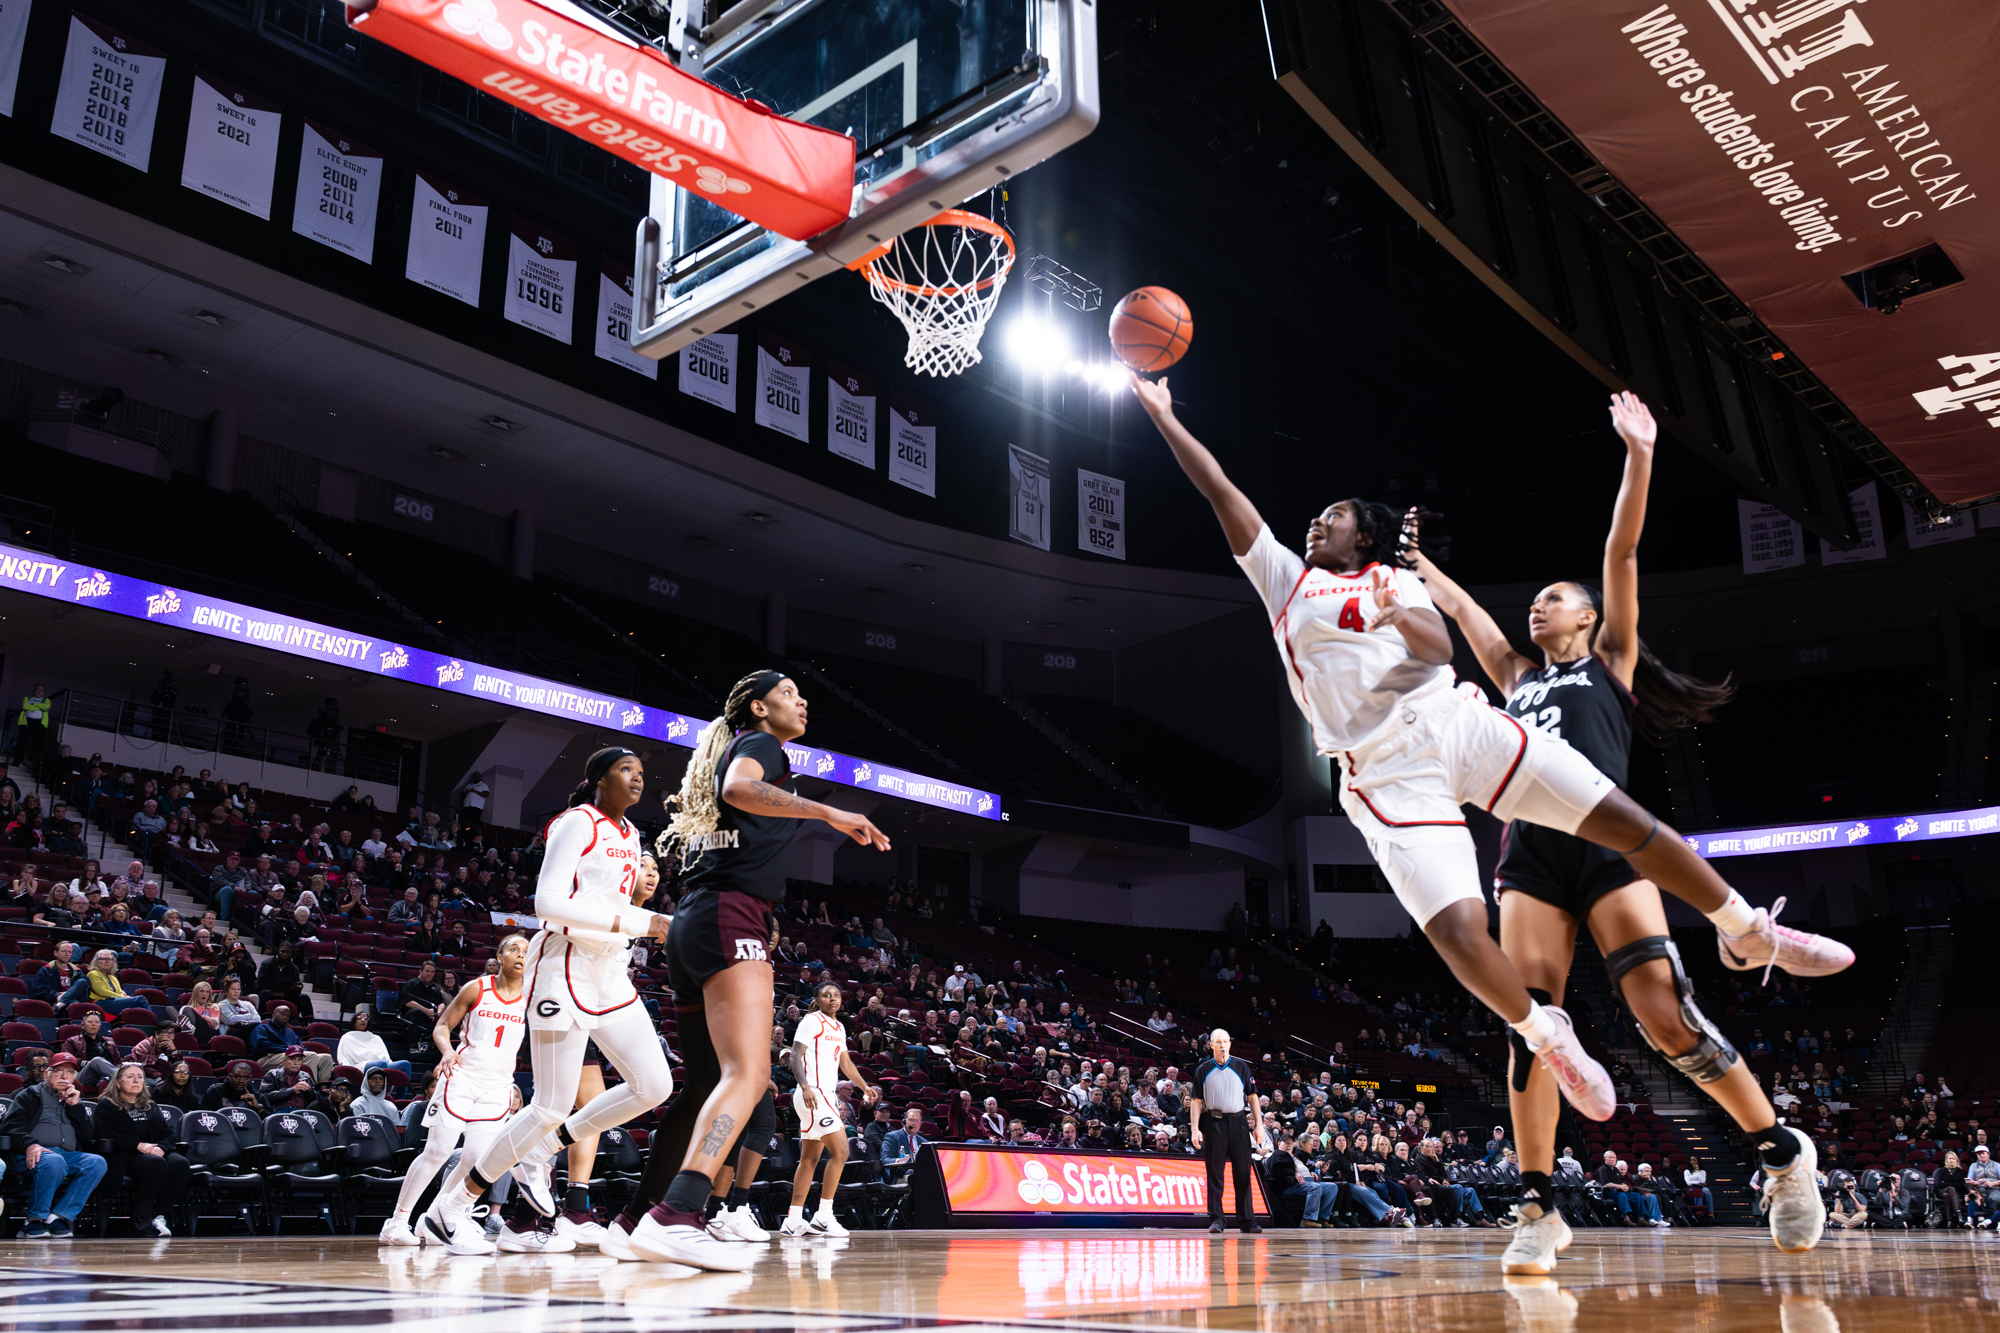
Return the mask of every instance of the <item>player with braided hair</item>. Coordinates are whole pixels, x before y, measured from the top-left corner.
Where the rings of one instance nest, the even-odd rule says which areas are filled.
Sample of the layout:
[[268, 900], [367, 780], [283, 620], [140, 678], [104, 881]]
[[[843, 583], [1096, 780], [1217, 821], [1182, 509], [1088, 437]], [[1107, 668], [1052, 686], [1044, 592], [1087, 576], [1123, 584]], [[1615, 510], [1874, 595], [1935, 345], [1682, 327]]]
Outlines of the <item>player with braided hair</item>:
[[1687, 900], [1721, 903], [1710, 915], [1760, 966], [1779, 957], [1780, 941], [1750, 932], [1756, 915], [1691, 848], [1565, 742], [1488, 705], [1473, 685], [1454, 690], [1450, 633], [1397, 537], [1390, 537], [1365, 501], [1329, 505], [1308, 527], [1303, 557], [1280, 546], [1250, 500], [1230, 481], [1212, 454], [1176, 419], [1165, 379], [1152, 383], [1133, 375], [1132, 388], [1188, 476], [1213, 507], [1239, 565], [1253, 581], [1268, 609], [1292, 694], [1311, 726], [1316, 747], [1337, 760], [1341, 803], [1402, 902], [1465, 987], [1508, 1022], [1571, 1103], [1591, 1119], [1608, 1119], [1616, 1105], [1608, 1073], [1583, 1048], [1565, 1011], [1530, 995], [1516, 966], [1490, 936], [1475, 849], [1460, 805], [1473, 802], [1504, 821], [1523, 820], [1609, 847], [1646, 877]]
[[[637, 1198], [608, 1230], [602, 1253], [725, 1271], [749, 1268], [758, 1252], [711, 1234], [705, 1214], [719, 1170], [730, 1161], [766, 1092], [774, 985], [767, 947], [767, 908], [786, 896], [783, 862], [800, 820], [820, 819], [862, 844], [886, 852], [890, 842], [866, 817], [798, 796], [784, 747], [806, 731], [808, 708], [794, 681], [774, 669], [745, 675], [730, 691], [722, 715], [704, 729], [688, 767], [662, 847], [678, 851], [687, 870], [665, 948], [689, 1083], [674, 1119], [687, 1119], [685, 1108], [698, 1105], [686, 1151], [672, 1159], [657, 1141]], [[709, 1077], [714, 1084], [698, 1104], [694, 1100]]]

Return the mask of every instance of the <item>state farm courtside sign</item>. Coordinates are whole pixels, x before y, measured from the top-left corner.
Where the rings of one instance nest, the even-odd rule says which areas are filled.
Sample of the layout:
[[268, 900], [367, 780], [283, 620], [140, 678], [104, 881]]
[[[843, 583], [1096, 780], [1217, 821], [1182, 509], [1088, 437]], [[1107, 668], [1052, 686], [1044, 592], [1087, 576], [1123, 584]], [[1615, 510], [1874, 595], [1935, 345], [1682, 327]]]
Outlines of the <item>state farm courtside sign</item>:
[[[1477, 38], [1758, 315], [1943, 500], [1960, 503], [2000, 491], [2000, 258], [2000, 78], [2000, 4], [1979, 0], [1445, 0]], [[1934, 245], [1941, 246], [1966, 280], [1912, 299], [1891, 316], [1864, 307], [1842, 278]]]
[[[1198, 1158], [1093, 1152], [1079, 1153], [1008, 1147], [966, 1148], [932, 1145], [952, 1214], [1125, 1215], [1188, 1218], [1206, 1216], [1206, 1163]], [[1225, 1172], [1223, 1212], [1233, 1216], [1236, 1207], [1231, 1173]], [[1268, 1216], [1269, 1209], [1258, 1181], [1253, 1211]]]
[[676, 67], [659, 51], [615, 38], [527, 0], [349, 0], [348, 21], [355, 29], [646, 169], [706, 196], [730, 211], [794, 240], [805, 240], [847, 220], [853, 187], [854, 141], [845, 134], [792, 121], [729, 95]]

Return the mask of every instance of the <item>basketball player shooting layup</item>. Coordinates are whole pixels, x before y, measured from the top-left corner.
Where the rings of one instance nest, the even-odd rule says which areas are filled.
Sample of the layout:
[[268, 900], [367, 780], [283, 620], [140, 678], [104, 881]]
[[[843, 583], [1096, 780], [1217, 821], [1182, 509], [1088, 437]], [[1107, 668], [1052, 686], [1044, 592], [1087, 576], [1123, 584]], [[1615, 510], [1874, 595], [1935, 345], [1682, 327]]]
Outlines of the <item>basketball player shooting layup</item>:
[[1332, 504], [1308, 525], [1304, 559], [1280, 545], [1247, 497], [1230, 482], [1211, 453], [1175, 419], [1166, 379], [1150, 383], [1133, 374], [1130, 385], [1183, 468], [1214, 509], [1235, 557], [1266, 603], [1293, 696], [1313, 729], [1317, 750], [1338, 759], [1341, 802], [1400, 900], [1463, 985], [1509, 1023], [1582, 1115], [1607, 1120], [1616, 1105], [1608, 1074], [1583, 1049], [1564, 1010], [1531, 998], [1515, 966], [1490, 935], [1473, 843], [1459, 806], [1474, 802], [1504, 821], [1518, 819], [1579, 836], [1618, 853], [1639, 873], [1704, 912], [1717, 927], [1722, 961], [1740, 971], [1777, 965], [1804, 976], [1838, 971], [1853, 955], [1837, 942], [1777, 928], [1766, 910], [1750, 908], [1673, 830], [1661, 824], [1568, 745], [1453, 687], [1449, 632], [1417, 575], [1402, 565], [1399, 517], [1389, 507], [1356, 499]]
[[[1500, 909], [1500, 942], [1537, 1000], [1547, 1003], [1566, 989], [1579, 925], [1587, 925], [1605, 959], [1610, 977], [1648, 1043], [1729, 1112], [1760, 1152], [1765, 1176], [1764, 1204], [1775, 1245], [1786, 1252], [1806, 1252], [1818, 1244], [1826, 1214], [1815, 1178], [1816, 1152], [1808, 1136], [1782, 1125], [1746, 1063], [1701, 1012], [1668, 930], [1659, 890], [1612, 851], [1567, 834], [1518, 821], [1509, 826], [1494, 880]], [[1529, 636], [1543, 656], [1540, 664], [1515, 651], [1493, 617], [1419, 551], [1415, 566], [1439, 609], [1457, 622], [1484, 670], [1520, 721], [1560, 736], [1607, 776], [1623, 781], [1634, 727], [1658, 741], [1711, 715], [1732, 690], [1676, 674], [1656, 658], [1638, 636], [1638, 554], [1658, 428], [1638, 397], [1622, 392], [1611, 400], [1611, 422], [1625, 444], [1624, 474], [1605, 547], [1601, 590], [1576, 582], [1554, 582], [1539, 592], [1529, 611]], [[1512, 1054], [1510, 1095], [1523, 1189], [1502, 1270], [1511, 1274], [1550, 1274], [1572, 1234], [1555, 1203], [1552, 1188], [1559, 1106], [1553, 1086], [1518, 1043]], [[1852, 960], [1844, 950], [1823, 958], [1829, 972]]]

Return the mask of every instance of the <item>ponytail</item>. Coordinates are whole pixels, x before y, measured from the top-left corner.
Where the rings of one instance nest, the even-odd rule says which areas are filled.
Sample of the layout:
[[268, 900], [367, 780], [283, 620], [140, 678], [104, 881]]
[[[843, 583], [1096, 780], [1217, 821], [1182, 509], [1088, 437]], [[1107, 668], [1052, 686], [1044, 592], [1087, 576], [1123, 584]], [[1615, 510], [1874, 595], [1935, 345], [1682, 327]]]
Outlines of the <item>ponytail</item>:
[[[1714, 720], [1714, 711], [1731, 700], [1736, 692], [1730, 676], [1717, 684], [1681, 674], [1666, 666], [1642, 639], [1635, 639], [1636, 654], [1629, 712], [1635, 729], [1656, 745], [1665, 746], [1678, 730]], [[1604, 623], [1602, 592], [1595, 586], [1578, 581], [1573, 583], [1586, 595], [1598, 617], [1591, 631], [1590, 646], [1594, 653], [1596, 638]]]
[[721, 814], [716, 788], [717, 766], [737, 731], [754, 721], [750, 705], [775, 689], [786, 677], [780, 672], [766, 669], [748, 674], [732, 688], [721, 715], [704, 727], [686, 769], [668, 827], [660, 836], [655, 845], [663, 858], [676, 848], [684, 870], [705, 850], [707, 836], [716, 829]]

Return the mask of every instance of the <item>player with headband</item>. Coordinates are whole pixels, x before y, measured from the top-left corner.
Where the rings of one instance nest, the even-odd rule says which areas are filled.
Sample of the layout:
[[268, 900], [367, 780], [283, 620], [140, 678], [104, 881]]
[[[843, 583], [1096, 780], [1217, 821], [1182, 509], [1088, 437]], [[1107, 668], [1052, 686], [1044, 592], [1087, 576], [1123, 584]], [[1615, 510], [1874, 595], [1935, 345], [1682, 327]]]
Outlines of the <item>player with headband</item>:
[[1398, 898], [1465, 987], [1505, 1020], [1582, 1114], [1603, 1121], [1616, 1107], [1608, 1073], [1584, 1049], [1565, 1011], [1530, 996], [1517, 968], [1490, 935], [1476, 856], [1460, 805], [1473, 802], [1506, 822], [1517, 819], [1578, 836], [1618, 853], [1642, 875], [1703, 911], [1723, 934], [1723, 962], [1744, 970], [1776, 964], [1805, 972], [1825, 966], [1817, 951], [1749, 905], [1673, 831], [1647, 812], [1567, 744], [1488, 705], [1474, 687], [1454, 689], [1450, 634], [1419, 577], [1403, 564], [1400, 517], [1386, 506], [1351, 498], [1329, 506], [1309, 524], [1303, 557], [1281, 546], [1249, 499], [1228, 478], [1212, 454], [1176, 419], [1166, 380], [1149, 382], [1132, 375], [1130, 385], [1186, 473], [1213, 507], [1235, 558], [1265, 601], [1292, 695], [1311, 726], [1317, 750], [1337, 759], [1341, 806], [1364, 837]]
[[[527, 1017], [535, 1096], [479, 1158], [460, 1191], [441, 1192], [422, 1222], [455, 1253], [490, 1253], [494, 1248], [469, 1210], [490, 1184], [511, 1170], [526, 1202], [545, 1218], [556, 1214], [547, 1166], [554, 1154], [577, 1139], [626, 1123], [665, 1101], [672, 1091], [672, 1075], [656, 1033], [628, 973], [631, 940], [666, 935], [669, 917], [632, 906], [632, 893], [641, 876], [639, 835], [624, 815], [644, 794], [643, 764], [635, 751], [613, 746], [593, 753], [567, 810], [550, 823], [534, 907], [543, 927], [530, 945]], [[594, 1042], [625, 1080], [572, 1112], [587, 1048]]]

